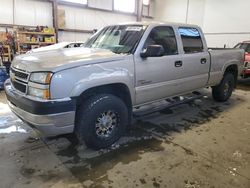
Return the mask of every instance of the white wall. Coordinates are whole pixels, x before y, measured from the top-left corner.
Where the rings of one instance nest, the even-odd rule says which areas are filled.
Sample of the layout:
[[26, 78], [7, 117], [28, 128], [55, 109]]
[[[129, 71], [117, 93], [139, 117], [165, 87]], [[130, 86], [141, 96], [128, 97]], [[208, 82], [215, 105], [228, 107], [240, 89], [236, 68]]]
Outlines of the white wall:
[[3, 24], [7, 24], [28, 25], [32, 26], [43, 25], [47, 26], [46, 25], [51, 27], [53, 25], [52, 18], [52, 7], [51, 3], [34, 0], [0, 0], [0, 23]]
[[249, 14], [250, 0], [185, 0], [157, 0], [156, 6], [155, 19], [158, 20], [172, 22], [178, 22], [196, 24], [202, 27], [205, 34], [207, 40], [208, 46], [215, 47], [222, 47], [225, 45], [228, 47], [232, 47], [240, 41], [245, 40], [250, 40], [250, 29]]
[[[110, 12], [106, 12], [95, 10], [87, 9], [83, 8], [71, 7], [64, 5], [60, 5], [59, 8], [65, 10], [65, 20], [66, 24], [65, 28], [76, 29], [88, 30], [99, 29], [106, 25], [115, 24], [122, 22], [127, 22], [136, 21], [136, 17], [132, 15], [127, 15], [114, 13]], [[89, 34], [69, 33], [64, 32], [60, 32], [59, 39], [59, 40], [64, 41], [71, 39], [82, 41], [83, 37], [85, 39], [89, 37], [90, 36]]]
[[225, 43], [229, 47], [233, 46], [240, 41], [245, 40], [250, 40], [250, 29], [249, 14], [250, 0], [236, 0], [238, 1], [232, 0], [207, 0], [205, 8], [204, 17], [203, 27], [210, 45], [213, 46], [223, 46]]
[[[99, 29], [107, 25], [115, 24], [123, 22], [132, 22], [136, 21], [136, 16], [134, 15], [114, 13], [115, 12], [106, 12], [97, 10], [82, 8], [72, 7], [65, 5], [61, 5], [60, 4], [59, 9], [64, 9], [65, 11], [65, 20], [66, 24], [65, 28], [76, 29], [88, 30]], [[86, 40], [90, 35], [90, 34], [68, 33], [64, 32], [60, 32], [59, 35], [59, 40], [62, 41], [76, 40], [79, 41]], [[112, 10], [112, 0], [88, 0], [88, 4], [90, 8], [91, 7], [103, 9], [108, 10]], [[150, 9], [150, 16], [153, 16], [154, 8], [154, 4], [153, 4]], [[153, 20], [151, 19], [146, 19], [146, 18], [143, 20]]]
[[66, 41], [81, 41], [85, 42], [91, 35], [91, 34], [80, 33], [72, 32], [67, 32], [59, 31], [58, 36], [59, 42]]
[[161, 21], [176, 22], [185, 22], [186, 18], [187, 2], [187, 0], [157, 0], [155, 6], [155, 20]]
[[[168, 0], [152, 0], [153, 3], [150, 9], [150, 16], [154, 16], [155, 20], [196, 24], [202, 27], [206, 37], [209, 46], [218, 47], [222, 47], [226, 44], [229, 48], [233, 46], [238, 42], [244, 40], [250, 40], [250, 29], [249, 14], [250, 0]], [[29, 25], [33, 26], [42, 25], [53, 26], [52, 15], [52, 5], [48, 2], [40, 0], [0, 0], [0, 24], [6, 24]], [[136, 21], [136, 16], [132, 15], [120, 14], [82, 8], [72, 7], [64, 5], [60, 5], [59, 8], [65, 9], [66, 15], [66, 28], [71, 29], [89, 30], [96, 29], [108, 24], [115, 24], [119, 22], [123, 22]], [[77, 40], [79, 41], [86, 40], [91, 34], [74, 33], [70, 32], [59, 32], [59, 41]], [[90, 7], [112, 10], [112, 0], [88, 0]], [[144, 21], [149, 21], [152, 19], [143, 18]], [[0, 30], [4, 30], [4, 28], [0, 28]]]
[[[9, 24], [24, 25], [33, 26], [42, 25], [51, 27], [53, 26], [52, 5], [51, 3], [46, 1], [40, 0], [0, 0], [0, 24]], [[64, 28], [71, 29], [88, 30], [99, 29], [106, 25], [112, 24], [116, 24], [122, 22], [127, 22], [136, 21], [136, 16], [131, 14], [123, 14], [111, 12], [107, 12], [91, 9], [89, 9], [64, 5], [59, 5], [59, 8], [65, 10], [65, 15], [66, 27]], [[58, 34], [59, 41], [85, 41], [91, 34], [80, 33], [76, 33], [64, 31], [60, 31]], [[112, 0], [88, 0], [88, 6], [90, 7], [103, 9], [112, 11]], [[150, 9], [150, 15], [154, 14], [153, 13], [153, 5]], [[5, 30], [5, 28], [0, 28], [0, 30]]]
[[106, 1], [102, 0], [88, 0], [88, 3], [89, 7], [104, 9], [108, 10], [112, 10], [112, 0], [104, 0]]
[[14, 24], [21, 25], [28, 25], [35, 26], [40, 25], [52, 27], [53, 26], [52, 15], [52, 4], [47, 2], [44, 2], [36, 0], [15, 0], [14, 17]]
[[187, 23], [195, 24], [201, 26], [199, 27], [203, 27], [204, 21], [204, 15], [205, 7], [206, 3], [205, 5], [205, 0], [189, 0], [188, 9], [188, 13], [186, 14], [187, 16]]
[[13, 22], [13, 2], [8, 0], [7, 1], [5, 0], [0, 0], [0, 23], [5, 24], [12, 24]]

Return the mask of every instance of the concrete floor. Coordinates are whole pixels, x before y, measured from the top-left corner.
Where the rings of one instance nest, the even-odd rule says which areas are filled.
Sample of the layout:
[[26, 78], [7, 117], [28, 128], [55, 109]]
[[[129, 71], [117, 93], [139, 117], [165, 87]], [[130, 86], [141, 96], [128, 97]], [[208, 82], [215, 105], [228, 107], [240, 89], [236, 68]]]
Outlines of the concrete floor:
[[3, 91], [0, 95], [0, 187], [6, 188], [11, 187], [92, 187], [182, 187], [187, 188], [210, 187], [240, 187], [245, 188], [250, 187], [250, 89], [250, 80], [242, 81], [230, 100], [225, 103], [217, 103], [212, 100], [210, 93], [204, 90], [205, 97], [190, 103], [182, 105], [146, 116], [137, 121], [134, 126], [119, 142], [109, 149], [94, 152], [83, 145], [78, 145], [72, 134], [48, 139], [40, 137], [11, 113], [6, 103]]

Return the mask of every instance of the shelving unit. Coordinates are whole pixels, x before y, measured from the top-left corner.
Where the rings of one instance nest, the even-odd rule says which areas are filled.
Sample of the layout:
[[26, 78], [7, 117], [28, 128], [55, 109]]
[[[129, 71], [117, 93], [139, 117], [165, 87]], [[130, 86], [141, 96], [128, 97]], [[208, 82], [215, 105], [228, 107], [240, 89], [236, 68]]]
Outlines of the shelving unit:
[[3, 52], [4, 50], [3, 57], [4, 58], [3, 61], [6, 62], [11, 62], [12, 58], [11, 57], [11, 47], [8, 45], [4, 45], [3, 48], [4, 48]]
[[16, 39], [16, 43], [17, 53], [19, 54], [23, 54], [32, 49], [40, 47], [49, 45], [57, 43], [56, 42], [56, 36], [55, 32], [53, 28], [45, 28], [41, 31], [36, 31], [34, 30], [38, 28], [28, 28], [30, 29], [26, 31], [23, 29], [16, 29], [15, 33]]

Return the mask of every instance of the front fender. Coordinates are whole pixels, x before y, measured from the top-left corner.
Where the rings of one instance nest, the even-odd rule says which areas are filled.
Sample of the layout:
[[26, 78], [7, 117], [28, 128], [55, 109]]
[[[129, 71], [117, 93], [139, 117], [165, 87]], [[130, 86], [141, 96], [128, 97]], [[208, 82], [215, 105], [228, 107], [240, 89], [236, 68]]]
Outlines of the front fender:
[[85, 91], [91, 88], [112, 84], [123, 84], [127, 86], [130, 92], [131, 98], [133, 102], [134, 98], [134, 92], [133, 81], [129, 75], [129, 74], [127, 71], [123, 70], [117, 70], [113, 72], [111, 72], [93, 73], [90, 77], [79, 80], [75, 85], [70, 94], [71, 97], [74, 97], [79, 96]]
[[101, 86], [109, 84], [121, 83], [127, 86], [130, 92], [132, 101], [134, 101], [134, 70], [133, 61], [121, 62], [111, 62], [102, 64], [98, 64], [83, 66], [65, 70], [60, 72], [54, 73], [51, 84], [51, 95], [52, 99], [58, 98], [73, 97], [77, 97], [81, 95], [86, 90], [94, 87]]

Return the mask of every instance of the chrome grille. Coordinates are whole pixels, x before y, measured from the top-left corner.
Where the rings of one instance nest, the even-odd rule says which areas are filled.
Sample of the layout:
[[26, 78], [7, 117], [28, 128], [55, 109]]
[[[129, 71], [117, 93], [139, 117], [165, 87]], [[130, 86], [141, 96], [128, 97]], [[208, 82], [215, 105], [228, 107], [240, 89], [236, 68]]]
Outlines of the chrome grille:
[[10, 71], [12, 72], [10, 73], [14, 75], [16, 79], [18, 79], [22, 81], [28, 81], [28, 78], [29, 74], [23, 71], [18, 70], [13, 68], [12, 67]]
[[23, 93], [27, 93], [27, 88], [29, 76], [29, 73], [26, 72], [22, 70], [16, 69], [12, 67], [11, 66], [10, 73], [11, 82], [14, 88], [19, 91]]
[[26, 93], [26, 89], [27, 85], [16, 81], [12, 81], [12, 85], [15, 86], [13, 87], [23, 93]]

